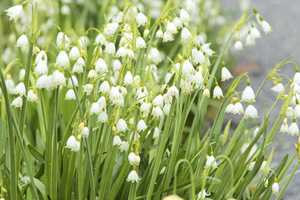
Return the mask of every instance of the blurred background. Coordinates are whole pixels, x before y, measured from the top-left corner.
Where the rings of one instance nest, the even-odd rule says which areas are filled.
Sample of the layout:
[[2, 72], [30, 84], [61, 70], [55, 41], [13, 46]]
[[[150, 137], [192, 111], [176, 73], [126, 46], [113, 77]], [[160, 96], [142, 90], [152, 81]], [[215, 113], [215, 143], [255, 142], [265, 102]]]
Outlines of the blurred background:
[[[290, 60], [296, 62], [296, 64], [300, 65], [300, 25], [299, 21], [300, 17], [300, 11], [299, 13], [300, 4], [300, 0], [253, 0], [249, 1], [241, 0], [228, 0], [223, 2], [225, 7], [231, 10], [238, 10], [242, 7], [243, 8], [248, 3], [256, 7], [258, 11], [265, 20], [269, 22], [273, 30], [270, 34], [266, 35], [262, 32], [262, 38], [257, 40], [255, 46], [245, 47], [243, 51], [235, 51], [236, 59], [236, 63], [232, 70], [237, 75], [248, 71], [248, 74], [251, 79], [251, 85], [256, 92], [262, 82], [271, 70], [280, 62], [289, 56], [294, 55]], [[295, 150], [294, 145], [298, 140], [297, 136], [284, 135], [284, 134], [278, 132], [275, 136], [273, 144], [271, 144], [275, 149], [272, 164], [277, 166], [286, 153], [289, 152], [290, 156], [294, 154]], [[254, 105], [258, 108], [260, 119], [257, 121], [263, 121], [264, 112], [263, 114], [265, 102], [267, 104], [267, 112], [278, 95], [270, 90], [273, 85], [272, 81], [268, 80], [262, 91], [258, 97], [256, 102]], [[300, 199], [299, 194], [300, 174], [296, 174], [282, 199], [288, 200], [295, 199]], [[295, 72], [293, 65], [287, 65], [281, 68], [281, 72], [292, 78]], [[270, 118], [270, 127], [271, 129], [281, 109], [282, 101], [274, 110]], [[234, 13], [232, 17], [238, 18], [242, 11], [239, 13]], [[241, 92], [245, 86], [243, 84], [240, 89]], [[291, 169], [297, 164], [295, 160]], [[297, 125], [300, 125], [299, 119]], [[287, 83], [286, 78], [284, 83]]]

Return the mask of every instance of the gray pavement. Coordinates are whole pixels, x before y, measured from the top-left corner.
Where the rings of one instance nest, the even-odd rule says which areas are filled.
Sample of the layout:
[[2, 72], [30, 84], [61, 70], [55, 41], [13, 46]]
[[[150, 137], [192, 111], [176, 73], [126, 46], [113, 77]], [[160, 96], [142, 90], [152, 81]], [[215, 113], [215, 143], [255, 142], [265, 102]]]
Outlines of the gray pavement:
[[[242, 66], [246, 66], [252, 63], [257, 63], [259, 67], [249, 72], [249, 75], [251, 79], [251, 85], [256, 92], [262, 82], [271, 70], [281, 61], [291, 55], [295, 55], [290, 59], [300, 65], [300, 0], [253, 0], [250, 4], [256, 6], [259, 12], [265, 20], [269, 22], [274, 31], [267, 35], [262, 34], [262, 38], [256, 40], [256, 46], [249, 47], [245, 47], [243, 51], [235, 53], [238, 59], [237, 61], [237, 65]], [[274, 166], [278, 165], [283, 157], [288, 151], [292, 156], [295, 152], [294, 143], [297, 143], [298, 137], [285, 135], [278, 132], [275, 136], [273, 144], [270, 145], [275, 148], [274, 158], [272, 162]], [[263, 120], [264, 113], [263, 112], [265, 103], [267, 103], [267, 108], [270, 108], [277, 96], [277, 95], [269, 89], [273, 86], [271, 79], [270, 81], [269, 79], [257, 99], [257, 101], [254, 105], [258, 108], [260, 118], [258, 121]], [[282, 199], [289, 200], [300, 199], [299, 191], [300, 179], [300, 172], [292, 180], [285, 194]], [[295, 72], [293, 65], [288, 65], [282, 68], [281, 72], [292, 78]], [[282, 103], [279, 103], [271, 115], [270, 120], [271, 121], [270, 126], [274, 123], [280, 111]], [[227, 0], [224, 4], [231, 8], [238, 7], [238, 0]], [[242, 91], [245, 86], [241, 86], [239, 91]], [[298, 119], [297, 123], [300, 127], [300, 120]], [[294, 161], [292, 168], [297, 164]], [[287, 174], [291, 173], [291, 170], [287, 173]], [[285, 83], [287, 82], [285, 78]]]

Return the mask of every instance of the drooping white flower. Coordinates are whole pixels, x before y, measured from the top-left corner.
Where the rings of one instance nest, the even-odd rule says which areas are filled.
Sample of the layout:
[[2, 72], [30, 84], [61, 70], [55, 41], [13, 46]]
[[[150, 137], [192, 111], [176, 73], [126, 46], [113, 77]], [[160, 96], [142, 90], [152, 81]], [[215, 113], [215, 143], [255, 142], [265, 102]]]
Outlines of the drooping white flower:
[[289, 135], [290, 133], [293, 137], [296, 133], [297, 136], [299, 136], [299, 130], [298, 125], [297, 125], [295, 120], [292, 121], [294, 122], [290, 125], [289, 130]]
[[56, 39], [56, 43], [59, 49], [67, 49], [69, 48], [70, 40], [63, 32], [59, 32]]
[[217, 164], [215, 159], [214, 156], [207, 156], [206, 167], [212, 167], [213, 169], [217, 168]]
[[177, 28], [173, 22], [168, 21], [166, 26], [167, 30], [165, 31], [171, 34], [176, 34], [178, 32], [177, 29]]
[[117, 30], [119, 26], [119, 24], [117, 23], [111, 23], [107, 24], [104, 28], [103, 33], [106, 35], [108, 35], [112, 37], [113, 33], [114, 35]]
[[218, 85], [214, 88], [213, 93], [213, 98], [215, 98], [219, 99], [224, 97], [223, 94], [222, 90]]
[[234, 45], [234, 50], [243, 50], [243, 45], [241, 41], [239, 40], [237, 40]]
[[9, 19], [10, 21], [14, 20], [16, 21], [20, 16], [23, 10], [23, 6], [21, 5], [18, 5], [11, 7], [8, 9], [4, 11], [8, 13], [6, 14], [10, 17]]
[[127, 122], [126, 124], [125, 120], [121, 119], [120, 118], [117, 124], [117, 130], [118, 134], [120, 132], [125, 132], [127, 129]]
[[154, 98], [152, 103], [153, 103], [154, 106], [158, 106], [163, 107], [163, 96], [160, 94], [158, 95]]
[[93, 89], [93, 85], [91, 84], [87, 84], [83, 86], [83, 93], [84, 91], [87, 95], [91, 95], [89, 94], [91, 93]]
[[136, 16], [136, 21], [138, 25], [139, 28], [140, 25], [145, 26], [145, 25], [147, 22], [147, 18], [143, 13], [139, 12]]
[[130, 152], [128, 156], [128, 160], [131, 165], [135, 165], [136, 158], [136, 154], [134, 152]]
[[35, 90], [30, 89], [28, 92], [27, 97], [28, 101], [31, 102], [35, 102], [36, 104], [37, 100], [37, 94], [33, 91]]
[[106, 112], [106, 111], [102, 112], [98, 115], [97, 121], [100, 122], [104, 123], [108, 122], [108, 116]]
[[52, 75], [53, 81], [53, 82], [56, 87], [60, 85], [64, 85], [66, 82], [66, 81], [65, 77], [63, 73], [57, 70], [55, 70]]
[[26, 91], [25, 86], [23, 82], [21, 82], [14, 88], [13, 93], [15, 94], [19, 94], [21, 97], [26, 94]]
[[190, 39], [191, 39], [192, 35], [189, 30], [185, 27], [182, 29], [181, 35], [181, 39], [184, 41]]
[[41, 50], [37, 55], [35, 59], [35, 64], [37, 64], [42, 61], [45, 61], [47, 65], [47, 55], [45, 51], [43, 50]]
[[171, 86], [168, 90], [168, 94], [172, 97], [176, 96], [174, 97], [177, 98], [179, 97], [179, 92], [176, 86]]
[[5, 81], [7, 88], [9, 93], [12, 94], [14, 90], [15, 86], [14, 82], [13, 81], [10, 76], [11, 75], [8, 75], [6, 80]]
[[116, 51], [114, 43], [111, 42], [107, 44], [105, 49], [104, 52], [112, 55], [115, 55], [115, 51]]
[[208, 88], [205, 88], [203, 92], [203, 96], [211, 97], [210, 96], [210, 92]]
[[77, 152], [80, 148], [80, 141], [79, 143], [73, 135], [71, 135], [68, 139], [66, 144], [66, 148], [68, 148], [72, 151]]
[[249, 105], [248, 106], [245, 111], [245, 117], [246, 119], [250, 117], [251, 118], [258, 118], [258, 113], [256, 108], [251, 104]]
[[208, 192], [207, 194], [205, 190], [203, 190], [199, 192], [198, 195], [198, 199], [197, 200], [205, 199], [207, 195], [208, 197], [210, 195]]
[[101, 109], [100, 105], [96, 102], [94, 102], [94, 104], [93, 102], [89, 112], [90, 115], [95, 114], [99, 115], [101, 111]]
[[190, 18], [190, 16], [186, 10], [185, 9], [181, 9], [180, 12], [180, 18], [182, 22], [187, 22], [185, 23], [189, 22]]
[[103, 81], [100, 86], [99, 88], [99, 92], [105, 93], [109, 93], [110, 91], [110, 86], [108, 82], [109, 81]]
[[254, 39], [261, 38], [261, 35], [258, 29], [254, 26], [252, 26], [250, 30], [250, 34]]
[[194, 64], [201, 64], [205, 63], [205, 59], [206, 60], [204, 55], [202, 51], [199, 51], [195, 48], [193, 48], [192, 51], [192, 60]]
[[221, 81], [230, 80], [228, 79], [233, 78], [232, 74], [230, 72], [226, 67], [222, 67], [221, 80]]
[[129, 146], [129, 145], [128, 141], [125, 140], [124, 142], [123, 140], [120, 146], [120, 150], [121, 152], [126, 151], [128, 150]]
[[[183, 23], [180, 18], [176, 17], [173, 19], [173, 22], [178, 30], [182, 28], [183, 27]], [[184, 22], [186, 26], [187, 25], [189, 25], [187, 23], [189, 22]]]
[[47, 75], [48, 73], [48, 69], [47, 62], [43, 60], [39, 62], [38, 63], [35, 68], [35, 72], [34, 73], [39, 76], [42, 75]]
[[122, 143], [122, 141], [120, 137], [118, 136], [120, 135], [116, 135], [115, 137], [114, 135], [113, 141], [113, 145], [118, 145], [119, 147]]
[[206, 55], [210, 56], [215, 52], [213, 51], [209, 48], [209, 47], [211, 43], [206, 43], [207, 44], [203, 44], [201, 47], [201, 49]]
[[50, 81], [51, 83], [51, 81], [49, 77], [50, 76], [44, 75], [43, 75], [39, 77], [36, 82], [36, 88], [40, 89], [44, 88], [49, 89], [51, 85]]
[[160, 130], [158, 127], [155, 127], [153, 135], [153, 139], [157, 138], [158, 137], [159, 137], [161, 131]]
[[288, 118], [293, 118], [294, 116], [294, 109], [290, 106], [289, 105], [285, 113]]
[[138, 123], [137, 126], [137, 130], [138, 132], [145, 131], [145, 130], [147, 127], [146, 122], [145, 124], [144, 120], [141, 119]]
[[255, 40], [249, 33], [246, 38], [246, 44], [247, 46], [251, 46], [256, 44], [255, 41]]
[[165, 172], [166, 168], [166, 166], [164, 166], [161, 170], [159, 174], [161, 175]]
[[156, 36], [154, 37], [159, 38], [163, 38], [164, 33], [163, 32], [160, 28], [156, 33]]
[[83, 36], [79, 38], [78, 41], [79, 44], [82, 49], [83, 49], [87, 46], [89, 45], [89, 38], [87, 36]]
[[253, 170], [254, 166], [255, 166], [256, 162], [251, 162], [248, 168], [249, 171]]
[[272, 193], [278, 195], [279, 189], [279, 184], [276, 182], [274, 182], [272, 186]]
[[130, 71], [128, 71], [125, 76], [124, 79], [124, 85], [129, 86], [127, 85], [131, 85], [133, 80], [132, 75]]
[[284, 87], [282, 83], [280, 81], [279, 83], [272, 87], [271, 90], [275, 92], [278, 92], [279, 94], [284, 91]]
[[225, 113], [234, 113], [234, 106], [232, 101], [231, 103], [226, 106]]
[[76, 73], [74, 72], [79, 73], [83, 73], [83, 66], [82, 65], [78, 65], [77, 62], [73, 65], [73, 66], [72, 72]]
[[280, 129], [280, 132], [289, 134], [289, 127], [287, 123], [287, 117], [285, 117], [283, 121], [283, 123]]
[[171, 104], [167, 103], [166, 103], [163, 108], [164, 113], [165, 113], [168, 117], [169, 113], [171, 107]]
[[91, 79], [97, 77], [98, 75], [96, 71], [92, 69], [91, 69], [88, 74], [87, 77]]
[[55, 67], [56, 66], [61, 68], [65, 68], [65, 69], [69, 67], [70, 63], [69, 58], [66, 52], [65, 51], [61, 51], [58, 55], [56, 59]]
[[138, 37], [136, 40], [136, 47], [139, 48], [146, 48], [146, 44], [143, 38], [142, 37]]
[[272, 29], [269, 23], [264, 20], [261, 22], [261, 26], [263, 30], [265, 33], [266, 34], [270, 33], [272, 30]]
[[83, 127], [81, 131], [81, 135], [84, 137], [88, 137], [89, 135], [89, 128], [87, 127]]
[[155, 106], [152, 111], [152, 115], [154, 118], [158, 118], [162, 116], [163, 114], [163, 113], [160, 107], [159, 106]]
[[138, 182], [139, 182], [140, 179], [136, 171], [134, 170], [132, 170], [129, 174], [127, 178], [127, 182], [133, 182], [131, 183]]
[[65, 98], [65, 100], [76, 100], [76, 97], [75, 93], [73, 89], [69, 89], [66, 93]]
[[98, 45], [105, 45], [106, 47], [107, 42], [105, 36], [101, 33], [99, 33], [96, 38], [95, 41], [95, 43], [93, 44]]
[[233, 112], [233, 114], [240, 114], [244, 113], [244, 110], [242, 104], [240, 102], [236, 102], [234, 105]]
[[79, 50], [75, 45], [71, 50], [69, 54], [69, 56], [71, 60], [77, 60], [79, 58], [80, 54]]
[[[68, 85], [71, 89], [73, 86], [73, 84], [74, 82], [74, 86], [77, 87], [78, 85], [78, 80], [76, 76], [74, 75], [73, 75], [69, 78], [68, 83]], [[72, 80], [73, 82], [72, 84]]]
[[244, 102], [255, 102], [255, 95], [253, 90], [251, 86], [249, 84], [244, 90], [242, 94], [242, 97], [241, 101]]
[[95, 65], [95, 69], [97, 72], [104, 73], [108, 71], [107, 68], [107, 66], [105, 62], [102, 58], [98, 58], [98, 60], [97, 60]]
[[28, 48], [28, 39], [26, 35], [24, 34], [22, 34], [18, 39], [16, 45], [16, 47], [24, 47]]
[[23, 103], [22, 97], [19, 96], [13, 100], [11, 104], [11, 106], [13, 106], [17, 108], [20, 108], [21, 110]]

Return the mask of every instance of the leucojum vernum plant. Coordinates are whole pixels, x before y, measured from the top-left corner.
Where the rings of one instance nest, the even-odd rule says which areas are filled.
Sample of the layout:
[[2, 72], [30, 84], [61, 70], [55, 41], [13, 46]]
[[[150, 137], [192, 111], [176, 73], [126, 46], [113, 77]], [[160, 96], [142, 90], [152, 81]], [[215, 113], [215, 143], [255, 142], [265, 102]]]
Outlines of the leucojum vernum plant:
[[[253, 46], [257, 39], [272, 31], [271, 27], [253, 6], [249, 6], [235, 23], [226, 21], [218, 1], [210, 0], [163, 1], [157, 0], [148, 1], [68, 0], [36, 1], [22, 1], [14, 5], [2, 2], [7, 16], [1, 13], [0, 26], [5, 27], [0, 34], [1, 76], [0, 166], [0, 198], [13, 200], [20, 199], [100, 199], [104, 200], [121, 199], [199, 199], [270, 199], [272, 195], [277, 199], [281, 199], [299, 165], [299, 160], [291, 174], [286, 174], [293, 161], [300, 159], [300, 142], [295, 144], [296, 150], [290, 159], [288, 153], [276, 167], [272, 163], [273, 150], [268, 148], [275, 134], [280, 131], [289, 135], [299, 135], [297, 120], [300, 116], [300, 74], [297, 66], [289, 57], [274, 67], [256, 92], [252, 89], [249, 75], [245, 73], [234, 79], [230, 71], [231, 59], [230, 49], [243, 50], [243, 46]], [[271, 89], [279, 94], [271, 107], [265, 107], [264, 116], [258, 116], [255, 102], [265, 82], [270, 80], [275, 84]], [[269, 117], [278, 101], [284, 102], [276, 121], [270, 123]], [[295, 77], [290, 78], [279, 71], [282, 66], [295, 68]], [[233, 114], [240, 116], [240, 121], [236, 127], [224, 118]], [[238, 91], [240, 82], [248, 84], [243, 91]], [[210, 112], [215, 113], [213, 119], [206, 116]]]

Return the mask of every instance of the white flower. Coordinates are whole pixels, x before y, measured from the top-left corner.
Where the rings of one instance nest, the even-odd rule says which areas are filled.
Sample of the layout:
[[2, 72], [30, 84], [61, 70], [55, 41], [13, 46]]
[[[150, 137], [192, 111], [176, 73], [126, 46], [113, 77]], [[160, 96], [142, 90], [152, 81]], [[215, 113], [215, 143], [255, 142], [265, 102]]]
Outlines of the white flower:
[[103, 33], [106, 35], [108, 35], [112, 37], [112, 36], [117, 30], [119, 26], [119, 24], [117, 23], [111, 23], [107, 24], [104, 28]]
[[66, 148], [72, 149], [70, 150], [76, 152], [80, 149], [80, 144], [72, 134], [68, 139], [66, 144]]
[[249, 84], [244, 90], [242, 94], [242, 97], [241, 101], [244, 102], [255, 102], [255, 95], [253, 90], [251, 86]]
[[13, 106], [17, 108], [22, 108], [23, 102], [22, 97], [19, 96], [13, 100], [11, 104], [11, 106]]
[[153, 48], [150, 50], [150, 54], [148, 56], [148, 60], [149, 58], [152, 62], [153, 60], [153, 63], [157, 65], [158, 64], [163, 60], [162, 53], [161, 54], [157, 48]]
[[163, 114], [161, 108], [159, 106], [155, 106], [152, 111], [152, 114], [154, 118], [158, 118], [162, 116]]
[[118, 134], [120, 132], [125, 132], [127, 129], [127, 122], [126, 124], [125, 120], [121, 119], [120, 118], [117, 124], [117, 130]]
[[109, 54], [114, 55], [116, 50], [115, 47], [114, 43], [111, 42], [107, 44], [105, 50], [103, 51]]
[[143, 13], [139, 12], [136, 16], [136, 21], [138, 25], [139, 28], [140, 25], [145, 26], [145, 25], [147, 22], [147, 18]]
[[[78, 80], [76, 76], [73, 75], [69, 78], [68, 85], [71, 89], [73, 86], [73, 84], [74, 83], [75, 88], [77, 85], [78, 87]], [[72, 84], [72, 79], [73, 81], [73, 82]]]
[[218, 98], [219, 99], [223, 97], [223, 93], [220, 87], [218, 85], [214, 88], [213, 93], [213, 98]]
[[176, 34], [178, 32], [177, 29], [177, 28], [173, 22], [168, 21], [167, 24], [166, 28], [168, 29], [165, 31], [171, 34]]
[[157, 138], [158, 137], [159, 137], [160, 132], [161, 132], [158, 127], [155, 127], [153, 135], [153, 139]]
[[124, 104], [124, 98], [117, 87], [112, 87], [110, 91], [110, 95], [109, 96], [110, 100], [114, 106], [115, 104], [118, 105], [123, 106]]
[[94, 102], [94, 104], [93, 102], [89, 112], [91, 114], [89, 115], [95, 114], [99, 115], [101, 111], [101, 109], [100, 105], [96, 102]]
[[70, 64], [70, 63], [67, 53], [65, 51], [61, 51], [58, 55], [56, 59], [55, 67], [56, 66], [62, 68], [68, 68]]
[[64, 85], [66, 82], [66, 81], [65, 77], [63, 73], [57, 70], [55, 70], [52, 75], [53, 81], [53, 82], [56, 87], [60, 85]]
[[197, 200], [204, 199], [207, 198], [205, 197], [210, 195], [208, 192], [207, 194], [205, 190], [203, 190], [199, 192], [198, 195], [198, 199]]
[[121, 152], [126, 151], [127, 151], [129, 147], [129, 143], [125, 140], [126, 141], [122, 141], [121, 146], [120, 144], [119, 148]]
[[251, 162], [248, 168], [249, 171], [253, 170], [254, 166], [255, 166], [256, 162]]
[[17, 42], [16, 47], [24, 47], [28, 48], [28, 39], [26, 35], [24, 34], [23, 34], [18, 38]]
[[300, 72], [296, 72], [293, 78], [293, 82], [299, 85], [300, 83]]
[[91, 84], [87, 84], [83, 86], [83, 92], [84, 92], [88, 95], [90, 95], [91, 91], [92, 93], [93, 85]]
[[144, 117], [146, 117], [149, 113], [150, 109], [150, 105], [148, 103], [144, 102], [143, 102], [140, 107], [140, 109]]
[[97, 77], [98, 74], [97, 73], [95, 70], [91, 69], [88, 74], [88, 78], [92, 79], [93, 78]]
[[87, 127], [83, 127], [83, 129], [81, 131], [81, 135], [84, 137], [88, 137], [89, 135], [89, 128]]
[[147, 127], [146, 122], [145, 124], [144, 120], [141, 119], [138, 123], [137, 126], [137, 130], [138, 132], [145, 131], [145, 130]]
[[124, 85], [129, 86], [127, 85], [131, 85], [133, 80], [132, 75], [130, 71], [128, 71], [125, 76], [124, 79]]
[[203, 44], [201, 47], [201, 49], [206, 55], [210, 56], [215, 52], [213, 51], [209, 48], [210, 44], [211, 43], [205, 43], [207, 44]]
[[37, 102], [37, 96], [35, 92], [33, 91], [35, 90], [30, 89], [28, 92], [28, 97], [27, 97], [29, 102]]
[[233, 114], [240, 114], [244, 113], [244, 110], [242, 104], [240, 102], [236, 102], [234, 105]]
[[272, 29], [269, 23], [264, 20], [263, 20], [260, 25], [261, 25], [262, 28], [265, 33], [266, 34], [270, 33], [272, 30]]
[[182, 9], [180, 11], [180, 18], [182, 22], [188, 22], [190, 20], [190, 16], [186, 10]]
[[175, 87], [177, 86], [171, 86], [168, 90], [168, 94], [172, 97], [176, 96], [174, 97], [177, 98], [179, 97], [179, 92], [177, 88]]
[[45, 89], [50, 89], [52, 86], [52, 84], [49, 76], [45, 75], [41, 75], [43, 76], [40, 76], [36, 82], [36, 86], [38, 89], [47, 88]]
[[205, 57], [202, 51], [199, 51], [195, 48], [193, 48], [192, 51], [192, 60], [194, 64], [201, 64], [205, 63]]
[[13, 81], [10, 76], [8, 77], [7, 78], [5, 81], [7, 88], [9, 93], [12, 94], [14, 90], [15, 86]]
[[126, 55], [128, 59], [134, 59], [135, 57], [134, 52], [130, 49], [126, 49]]
[[250, 117], [253, 118], [258, 118], [258, 115], [257, 110], [254, 106], [250, 104], [250, 106], [249, 104], [245, 111], [245, 117], [246, 119]]
[[119, 147], [122, 143], [122, 142], [121, 138], [117, 135], [115, 137], [114, 135], [113, 141], [113, 145], [118, 145]]
[[37, 55], [35, 59], [35, 64], [37, 64], [42, 61], [45, 61], [47, 65], [47, 55], [45, 51], [43, 50], [41, 51], [37, 54]]
[[26, 91], [25, 86], [23, 82], [20, 82], [14, 89], [13, 93], [15, 94], [19, 94], [21, 97], [26, 94]]
[[138, 37], [136, 40], [136, 47], [139, 48], [146, 48], [146, 44], [143, 38], [142, 37]]
[[138, 182], [140, 179], [136, 171], [134, 170], [132, 170], [129, 174], [127, 178], [127, 182], [133, 182], [131, 183]]
[[95, 65], [95, 69], [97, 72], [104, 73], [108, 71], [107, 68], [107, 66], [105, 62], [102, 58], [99, 58], [96, 63]]
[[259, 31], [256, 27], [252, 26], [254, 27], [251, 27], [250, 32], [250, 34], [254, 39], [261, 38], [261, 35]]
[[100, 122], [104, 123], [108, 122], [108, 116], [106, 112], [106, 111], [102, 112], [98, 115], [97, 121]]
[[246, 38], [246, 45], [249, 46], [255, 45], [255, 40], [249, 33]]
[[272, 186], [272, 193], [278, 195], [279, 189], [279, 184], [276, 182], [274, 182]]
[[154, 98], [152, 103], [153, 103], [154, 106], [158, 106], [163, 107], [163, 96], [160, 94], [158, 95]]
[[185, 27], [182, 29], [181, 35], [181, 39], [184, 41], [189, 39], [193, 36], [192, 35], [189, 30]]
[[272, 87], [271, 90], [275, 92], [278, 92], [279, 94], [284, 91], [284, 87], [282, 83], [280, 81], [279, 83]]
[[159, 38], [163, 38], [164, 33], [163, 32], [160, 28], [156, 33], [156, 36], [154, 37]]
[[130, 152], [128, 156], [128, 160], [131, 165], [135, 165], [136, 158], [136, 154], [134, 152]]
[[8, 13], [7, 14], [10, 18], [9, 17], [10, 22], [12, 20], [17, 20], [21, 14], [23, 10], [23, 6], [22, 5], [19, 5], [11, 7], [8, 9], [4, 11]]
[[232, 75], [226, 67], [222, 67], [221, 80], [221, 81], [230, 80], [228, 79], [233, 78], [233, 76]]
[[163, 36], [163, 42], [173, 41], [174, 39], [172, 33], [166, 31]]
[[290, 126], [289, 129], [289, 135], [290, 133], [293, 137], [296, 133], [297, 136], [299, 136], [299, 130], [298, 126], [295, 121], [294, 119], [293, 122]]
[[168, 117], [169, 113], [171, 107], [171, 104], [168, 103], [167, 102], [163, 108], [164, 113], [165, 113]]
[[[184, 23], [177, 17], [176, 16], [173, 20], [173, 22], [175, 25], [177, 29], [179, 29], [183, 27], [182, 23]], [[187, 26], [187, 24], [189, 22], [185, 22]]]
[[289, 106], [286, 111], [286, 113], [285, 113], [288, 118], [293, 118], [294, 116], [294, 111], [292, 107], [290, 106]]
[[287, 124], [287, 117], [285, 117], [283, 121], [283, 123], [280, 129], [280, 132], [284, 133], [288, 133], [289, 135], [289, 126]]
[[83, 73], [83, 66], [82, 65], [78, 65], [77, 62], [73, 65], [72, 73], [73, 72], [80, 73]]
[[194, 2], [193, 0], [186, 0], [185, 3], [186, 8], [187, 12], [189, 12], [194, 13], [192, 12], [196, 11], [197, 7]]
[[294, 109], [294, 113], [295, 117], [300, 118], [300, 104], [297, 104]]
[[35, 72], [34, 73], [39, 76], [42, 75], [47, 75], [48, 73], [48, 69], [47, 62], [43, 60], [39, 62], [38, 63], [35, 68]]
[[210, 92], [208, 88], [205, 88], [203, 92], [203, 96], [211, 97], [210, 96]]
[[215, 159], [214, 156], [207, 156], [206, 167], [212, 167], [213, 169], [217, 168], [217, 164]]
[[105, 93], [109, 93], [110, 91], [110, 86], [108, 82], [109, 81], [103, 81], [100, 86], [99, 88], [99, 92]]
[[62, 32], [59, 32], [56, 39], [56, 43], [59, 49], [68, 49], [70, 43], [70, 39]]
[[234, 50], [243, 50], [243, 45], [241, 41], [239, 40], [237, 40], [234, 45]]
[[93, 44], [97, 45], [101, 45], [99, 44], [104, 45], [106, 46], [107, 42], [105, 36], [101, 33], [99, 33], [96, 38], [95, 41], [96, 42]]
[[229, 104], [228, 104], [225, 110], [225, 113], [234, 113], [234, 106], [232, 102]]
[[76, 97], [75, 93], [73, 89], [69, 89], [66, 93], [65, 98], [65, 100], [76, 100]]
[[79, 38], [78, 42], [81, 48], [83, 49], [87, 46], [89, 45], [89, 41], [88, 37], [84, 36], [83, 36]]
[[126, 55], [126, 48], [123, 46], [121, 46], [116, 53], [116, 57], [120, 57], [124, 58]]

